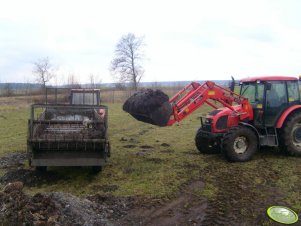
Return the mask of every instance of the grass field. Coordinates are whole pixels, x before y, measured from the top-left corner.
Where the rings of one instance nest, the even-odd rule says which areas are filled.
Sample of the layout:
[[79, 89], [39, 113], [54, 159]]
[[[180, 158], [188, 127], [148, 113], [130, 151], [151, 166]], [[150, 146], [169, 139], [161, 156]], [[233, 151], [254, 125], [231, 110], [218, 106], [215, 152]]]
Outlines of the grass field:
[[[121, 104], [111, 104], [109, 107], [109, 135], [112, 146], [112, 156], [102, 172], [99, 175], [91, 177], [89, 169], [81, 168], [63, 168], [58, 167], [50, 168], [50, 171], [54, 171], [60, 174], [67, 175], [70, 179], [43, 185], [38, 188], [29, 188], [29, 191], [53, 191], [58, 190], [65, 191], [77, 194], [83, 194], [101, 192], [103, 188], [110, 187], [119, 187], [112, 193], [118, 195], [144, 195], [154, 197], [161, 197], [171, 195], [175, 192], [180, 185], [192, 179], [197, 174], [198, 170], [196, 169], [187, 168], [186, 165], [198, 165], [203, 168], [207, 165], [199, 154], [197, 153], [193, 143], [194, 132], [199, 127], [199, 120], [195, 117], [190, 118], [180, 126], [161, 128], [139, 122], [121, 110]], [[13, 107], [4, 111], [0, 111], [0, 122], [3, 126], [0, 133], [1, 139], [0, 153], [2, 156], [11, 152], [22, 151], [26, 151], [26, 141], [27, 121], [29, 110], [26, 106], [17, 110]], [[193, 128], [189, 125], [193, 123]]]
[[[174, 197], [186, 185], [196, 180], [204, 181], [204, 188], [194, 188], [193, 193], [197, 196], [207, 198], [218, 212], [236, 206], [244, 217], [255, 217], [257, 212], [252, 212], [252, 208], [261, 208], [282, 203], [292, 208], [297, 212], [301, 212], [301, 158], [284, 156], [278, 150], [270, 149], [264, 149], [257, 153], [252, 161], [244, 163], [228, 163], [221, 154], [213, 155], [205, 155], [199, 154], [194, 144], [195, 133], [200, 124], [198, 117], [205, 112], [207, 108], [202, 111], [198, 111], [179, 125], [161, 128], [136, 121], [129, 115], [122, 111], [121, 104], [109, 104], [109, 135], [112, 146], [112, 155], [102, 172], [97, 175], [91, 174], [89, 168], [63, 167], [53, 167], [48, 170], [56, 175], [55, 179], [42, 181], [36, 186], [26, 186], [26, 192], [33, 193], [47, 191], [62, 191], [72, 193], [76, 195], [103, 194], [110, 194], [116, 196], [138, 196], [143, 198], [168, 200]], [[26, 134], [29, 109], [27, 105], [21, 106], [15, 105], [9, 106], [0, 105], [0, 156], [4, 156], [9, 153], [22, 151], [26, 151]], [[266, 221], [261, 225], [273, 225], [270, 221]]]

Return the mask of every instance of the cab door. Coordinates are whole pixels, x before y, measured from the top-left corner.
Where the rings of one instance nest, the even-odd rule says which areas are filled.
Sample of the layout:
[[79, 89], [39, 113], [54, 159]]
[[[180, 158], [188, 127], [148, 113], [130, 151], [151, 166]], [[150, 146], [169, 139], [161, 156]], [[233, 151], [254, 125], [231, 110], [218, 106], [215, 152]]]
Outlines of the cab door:
[[287, 81], [286, 84], [287, 84], [288, 96], [288, 105], [291, 106], [295, 105], [300, 104], [300, 96], [299, 85], [298, 81]]
[[241, 95], [247, 98], [249, 102], [252, 106], [254, 118], [254, 126], [257, 127], [263, 127], [264, 125], [264, 108], [265, 104], [264, 94], [265, 86], [263, 82], [258, 81], [256, 82], [245, 83], [241, 84], [241, 90], [240, 95]]

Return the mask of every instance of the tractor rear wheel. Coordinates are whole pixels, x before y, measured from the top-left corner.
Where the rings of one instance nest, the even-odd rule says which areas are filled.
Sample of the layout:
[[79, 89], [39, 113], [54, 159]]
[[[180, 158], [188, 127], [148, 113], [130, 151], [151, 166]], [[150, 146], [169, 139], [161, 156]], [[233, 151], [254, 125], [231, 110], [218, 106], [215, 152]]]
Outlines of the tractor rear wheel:
[[202, 128], [199, 128], [196, 134], [195, 139], [195, 144], [200, 153], [205, 154], [215, 154], [220, 152], [220, 150], [219, 146], [215, 140], [204, 136], [204, 133]]
[[251, 159], [255, 153], [258, 147], [258, 141], [257, 137], [255, 133], [252, 129], [242, 126], [237, 126], [230, 128], [226, 134], [225, 135], [222, 141], [222, 149], [227, 159], [232, 162], [243, 162], [251, 160]]
[[287, 121], [284, 125], [282, 129], [281, 138], [280, 136], [282, 147], [285, 151], [291, 155], [300, 156], [301, 156], [301, 113], [295, 113], [289, 117]]

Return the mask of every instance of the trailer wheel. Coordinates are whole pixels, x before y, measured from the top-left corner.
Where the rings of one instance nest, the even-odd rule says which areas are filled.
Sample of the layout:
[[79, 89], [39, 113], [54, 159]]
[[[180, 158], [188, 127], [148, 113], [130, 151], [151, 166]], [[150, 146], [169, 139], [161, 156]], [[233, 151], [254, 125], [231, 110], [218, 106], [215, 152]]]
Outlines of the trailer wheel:
[[41, 172], [46, 172], [47, 170], [47, 166], [37, 166], [36, 165], [35, 170]]
[[215, 154], [220, 152], [219, 145], [218, 147], [217, 141], [214, 141], [214, 140], [204, 136], [203, 129], [201, 128], [199, 128], [196, 134], [195, 139], [195, 144], [200, 153], [205, 154]]
[[237, 126], [230, 128], [228, 132], [225, 135], [222, 141], [222, 148], [226, 158], [230, 161], [233, 162], [241, 162], [248, 161], [252, 158], [256, 151], [258, 146], [258, 140], [256, 134], [249, 128], [242, 126]]
[[106, 149], [107, 157], [111, 157], [111, 147], [109, 141], [106, 145]]
[[92, 166], [92, 173], [95, 174], [100, 173], [98, 172], [102, 171], [102, 166]]
[[291, 155], [297, 156], [301, 156], [301, 113], [295, 113], [289, 117], [287, 121], [284, 125], [282, 129], [282, 133], [280, 138], [282, 142], [281, 143], [283, 144], [282, 147], [285, 151]]

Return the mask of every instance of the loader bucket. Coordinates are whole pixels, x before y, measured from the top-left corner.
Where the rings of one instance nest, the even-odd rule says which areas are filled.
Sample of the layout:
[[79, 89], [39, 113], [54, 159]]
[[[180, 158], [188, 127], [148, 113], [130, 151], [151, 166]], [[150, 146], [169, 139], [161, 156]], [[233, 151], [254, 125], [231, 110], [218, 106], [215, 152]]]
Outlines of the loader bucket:
[[160, 90], [143, 89], [137, 92], [125, 101], [122, 109], [130, 114], [136, 119], [143, 122], [148, 123], [162, 127], [167, 125], [168, 122], [172, 113], [172, 109], [169, 101], [169, 97], [164, 93]]

